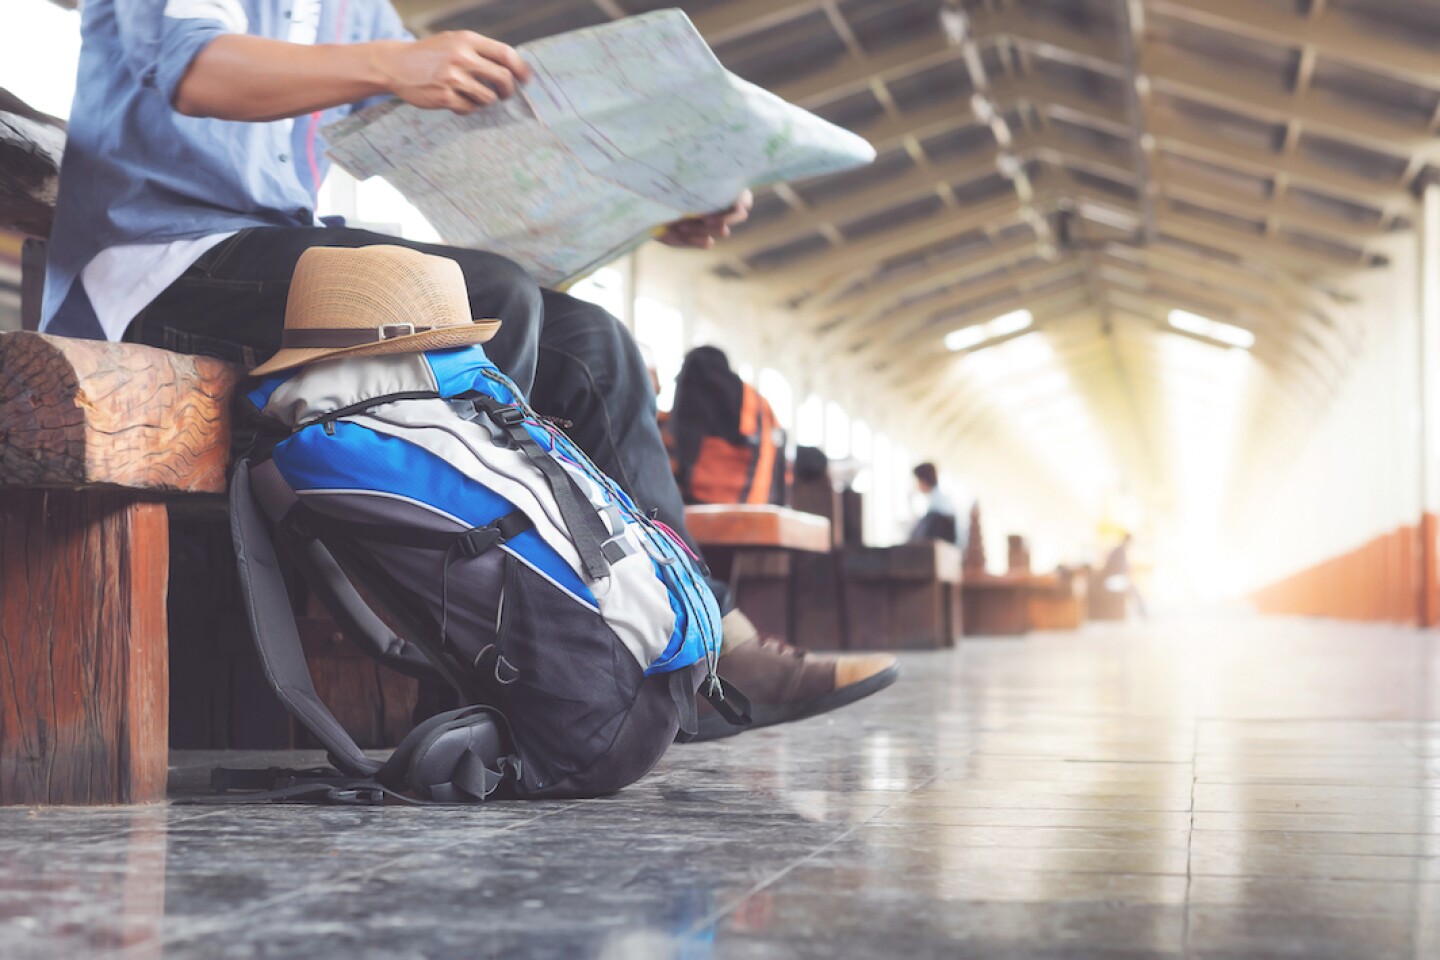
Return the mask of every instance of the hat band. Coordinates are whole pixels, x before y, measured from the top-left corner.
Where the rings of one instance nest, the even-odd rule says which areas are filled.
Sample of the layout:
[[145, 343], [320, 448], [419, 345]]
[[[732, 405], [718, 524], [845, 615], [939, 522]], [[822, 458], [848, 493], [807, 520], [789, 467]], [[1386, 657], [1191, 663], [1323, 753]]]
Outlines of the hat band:
[[280, 346], [287, 349], [344, 348], [382, 342], [436, 329], [430, 326], [419, 326], [409, 323], [387, 324], [372, 328], [320, 328], [284, 329]]

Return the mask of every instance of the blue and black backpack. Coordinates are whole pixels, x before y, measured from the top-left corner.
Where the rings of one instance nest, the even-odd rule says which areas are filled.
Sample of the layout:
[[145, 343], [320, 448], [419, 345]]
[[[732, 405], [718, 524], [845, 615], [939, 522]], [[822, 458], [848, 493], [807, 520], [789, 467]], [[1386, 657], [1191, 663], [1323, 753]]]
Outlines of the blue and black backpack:
[[[232, 526], [246, 608], [266, 675], [288, 709], [328, 750], [335, 770], [321, 773], [227, 771], [216, 776], [220, 788], [260, 790], [259, 798], [370, 802], [399, 797], [435, 802], [586, 797], [614, 792], [647, 774], [673, 740], [693, 733], [697, 687], [733, 722], [747, 722], [747, 704], [716, 675], [721, 617], [699, 562], [668, 528], [647, 516], [552, 423], [538, 415], [478, 345], [454, 350], [329, 360], [266, 379], [247, 395], [260, 438], [248, 458], [238, 463], [231, 489]], [[413, 676], [443, 679], [467, 706], [420, 723], [384, 763], [367, 757], [319, 699], [310, 678], [284, 585], [282, 565], [298, 568], [351, 636], [380, 661]]]

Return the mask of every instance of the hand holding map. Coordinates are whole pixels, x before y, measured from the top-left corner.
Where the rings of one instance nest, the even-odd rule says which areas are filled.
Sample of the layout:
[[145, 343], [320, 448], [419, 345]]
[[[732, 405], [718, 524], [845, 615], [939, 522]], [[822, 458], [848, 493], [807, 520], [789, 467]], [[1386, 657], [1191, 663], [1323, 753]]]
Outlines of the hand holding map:
[[876, 156], [867, 141], [737, 77], [722, 67], [683, 11], [667, 10], [539, 40], [517, 48], [535, 75], [518, 96], [461, 116], [390, 100], [325, 128], [331, 158], [356, 177], [382, 176], [422, 212], [448, 243], [500, 253], [527, 267], [541, 284], [555, 285], [601, 265], [649, 236], [654, 228], [691, 215], [726, 209], [745, 189], [839, 171], [868, 163]]

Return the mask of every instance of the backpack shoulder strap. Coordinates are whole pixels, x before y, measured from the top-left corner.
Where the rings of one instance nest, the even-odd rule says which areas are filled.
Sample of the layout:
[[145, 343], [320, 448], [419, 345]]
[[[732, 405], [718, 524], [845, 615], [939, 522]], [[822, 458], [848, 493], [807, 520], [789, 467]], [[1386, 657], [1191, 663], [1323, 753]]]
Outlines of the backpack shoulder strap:
[[[408, 790], [417, 794], [422, 802], [469, 803], [488, 799], [507, 781], [519, 781], [522, 769], [510, 746], [513, 738], [498, 711], [477, 705], [439, 715], [412, 730], [384, 764], [366, 756], [318, 696], [311, 678], [266, 518], [252, 494], [249, 461], [241, 460], [234, 470], [230, 495], [231, 521], [242, 599], [266, 678], [287, 709], [323, 744], [341, 777], [329, 777], [322, 771], [263, 771], [258, 782], [254, 772], [228, 771], [215, 784], [221, 789], [237, 786], [260, 790], [238, 797], [239, 801], [284, 802], [379, 803], [388, 799], [415, 802], [399, 793]], [[375, 623], [362, 620], [360, 625], [380, 638], [387, 631], [347, 582], [341, 598], [358, 618], [358, 604]], [[327, 552], [309, 556], [319, 566], [306, 574], [345, 579], [344, 573]]]
[[612, 536], [594, 507], [573, 478], [530, 434], [525, 425], [528, 413], [518, 404], [505, 404], [480, 391], [472, 391], [458, 397], [472, 403], [486, 414], [540, 473], [547, 483], [579, 557], [586, 579], [592, 583], [609, 574], [610, 558], [606, 553], [606, 544]]
[[284, 705], [325, 746], [333, 762], [346, 776], [371, 778], [383, 765], [367, 757], [317, 695], [303, 652], [293, 612], [266, 521], [252, 495], [248, 461], [242, 460], [235, 466], [230, 495], [230, 519], [240, 583], [242, 600], [266, 678]]
[[330, 551], [319, 539], [313, 538], [298, 544], [291, 542], [287, 555], [293, 559], [305, 579], [337, 621], [346, 637], [352, 638], [361, 650], [382, 665], [416, 679], [444, 679], [420, 650], [396, 634], [374, 611], [360, 595]]

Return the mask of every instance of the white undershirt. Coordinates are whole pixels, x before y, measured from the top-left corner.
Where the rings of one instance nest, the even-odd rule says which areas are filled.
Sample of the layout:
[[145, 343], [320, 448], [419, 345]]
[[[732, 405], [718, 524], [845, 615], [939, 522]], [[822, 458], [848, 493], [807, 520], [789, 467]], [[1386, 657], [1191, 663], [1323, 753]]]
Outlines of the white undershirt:
[[[81, 271], [81, 282], [107, 339], [119, 341], [133, 319], [192, 266], [202, 255], [236, 232], [230, 231], [197, 238], [158, 243], [118, 245], [102, 250]], [[218, 19], [234, 32], [245, 32], [248, 22], [243, 9], [236, 0], [169, 0], [164, 15], [177, 19], [196, 18]], [[288, 42], [313, 45], [317, 38], [322, 0], [292, 0]], [[283, 120], [287, 138], [294, 120]]]
[[131, 321], [184, 273], [207, 251], [231, 235], [233, 232], [165, 243], [121, 245], [107, 248], [93, 258], [82, 271], [81, 279], [96, 316], [108, 340], [117, 341], [122, 338]]

